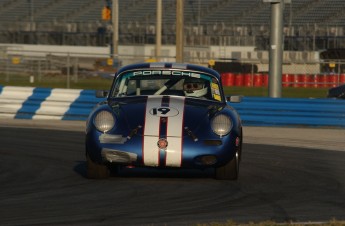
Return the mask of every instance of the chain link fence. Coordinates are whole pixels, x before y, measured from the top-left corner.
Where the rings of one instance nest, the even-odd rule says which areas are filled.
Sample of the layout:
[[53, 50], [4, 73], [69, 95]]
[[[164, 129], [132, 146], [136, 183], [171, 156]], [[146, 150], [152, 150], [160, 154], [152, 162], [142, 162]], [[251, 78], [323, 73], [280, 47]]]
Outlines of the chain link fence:
[[[0, 81], [2, 85], [14, 84], [18, 85], [29, 84], [47, 84], [56, 82], [60, 82], [64, 88], [70, 88], [87, 81], [94, 80], [98, 78], [111, 79], [113, 75], [120, 66], [126, 65], [132, 63], [149, 62], [153, 59], [149, 56], [141, 55], [120, 55], [115, 59], [111, 58], [106, 54], [47, 53], [45, 52], [35, 52], [16, 54], [8, 54], [4, 51], [0, 51]], [[282, 82], [284, 87], [334, 87], [339, 85], [345, 83], [345, 60], [303, 60], [290, 58], [283, 61], [283, 69]], [[228, 86], [267, 86], [269, 70], [268, 58], [254, 59], [237, 59], [238, 63], [249, 66], [249, 70], [235, 72], [231, 71], [221, 72], [227, 78], [222, 82]], [[193, 57], [192, 54], [186, 53], [188, 57], [188, 63], [193, 63], [207, 66], [210, 59], [207, 55], [203, 56]], [[174, 57], [165, 56], [163, 61], [170, 62], [175, 62]]]

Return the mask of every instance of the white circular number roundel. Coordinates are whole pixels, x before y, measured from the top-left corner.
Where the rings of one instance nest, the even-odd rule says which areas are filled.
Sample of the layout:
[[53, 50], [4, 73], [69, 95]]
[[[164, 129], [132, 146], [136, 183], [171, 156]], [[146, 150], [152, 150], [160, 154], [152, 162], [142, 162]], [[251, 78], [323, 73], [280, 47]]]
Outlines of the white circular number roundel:
[[150, 114], [158, 117], [173, 117], [179, 114], [179, 111], [177, 109], [170, 107], [158, 107], [150, 109]]

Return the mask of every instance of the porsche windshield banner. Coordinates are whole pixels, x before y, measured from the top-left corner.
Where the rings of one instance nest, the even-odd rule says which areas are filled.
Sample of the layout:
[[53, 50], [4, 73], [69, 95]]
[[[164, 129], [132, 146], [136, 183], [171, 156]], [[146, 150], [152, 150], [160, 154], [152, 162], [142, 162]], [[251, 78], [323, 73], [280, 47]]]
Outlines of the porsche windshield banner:
[[181, 167], [182, 159], [182, 149], [183, 117], [184, 113], [185, 97], [177, 97], [171, 98], [167, 96], [149, 96], [147, 99], [145, 115], [145, 119], [143, 143], [143, 161], [146, 166], [158, 166]]
[[143, 71], [137, 71], [133, 72], [133, 76], [144, 75], [168, 75], [183, 76], [187, 76], [200, 78], [200, 74], [198, 73], [182, 71], [178, 71], [164, 70], [147, 70]]

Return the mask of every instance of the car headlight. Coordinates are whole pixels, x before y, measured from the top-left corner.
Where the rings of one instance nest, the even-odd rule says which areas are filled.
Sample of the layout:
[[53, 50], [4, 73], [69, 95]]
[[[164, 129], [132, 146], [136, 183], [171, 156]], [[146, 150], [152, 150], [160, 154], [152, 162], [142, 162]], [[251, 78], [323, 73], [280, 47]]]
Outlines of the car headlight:
[[231, 131], [233, 125], [231, 119], [227, 116], [223, 114], [219, 114], [212, 119], [211, 124], [212, 129], [217, 135], [222, 136], [226, 135], [227, 134]]
[[98, 130], [102, 132], [106, 132], [112, 129], [115, 125], [115, 119], [112, 114], [108, 111], [101, 111], [99, 112], [98, 112], [94, 119], [94, 124], [97, 129]]

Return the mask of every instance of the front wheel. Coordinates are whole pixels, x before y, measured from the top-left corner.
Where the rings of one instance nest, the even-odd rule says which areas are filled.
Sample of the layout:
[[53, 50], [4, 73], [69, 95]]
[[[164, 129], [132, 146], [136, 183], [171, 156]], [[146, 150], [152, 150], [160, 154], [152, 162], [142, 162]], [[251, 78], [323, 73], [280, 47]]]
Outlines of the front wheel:
[[227, 163], [226, 165], [219, 167], [215, 169], [215, 178], [221, 180], [236, 180], [238, 179], [239, 169], [239, 154], [237, 150], [236, 153], [232, 160]]
[[87, 178], [94, 179], [104, 179], [109, 177], [110, 175], [110, 171], [108, 167], [106, 165], [93, 162], [89, 156], [90, 155], [86, 154], [87, 166]]

